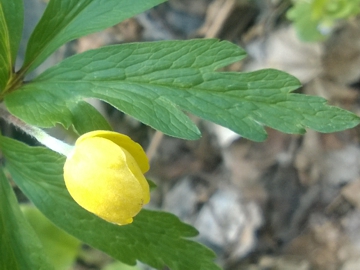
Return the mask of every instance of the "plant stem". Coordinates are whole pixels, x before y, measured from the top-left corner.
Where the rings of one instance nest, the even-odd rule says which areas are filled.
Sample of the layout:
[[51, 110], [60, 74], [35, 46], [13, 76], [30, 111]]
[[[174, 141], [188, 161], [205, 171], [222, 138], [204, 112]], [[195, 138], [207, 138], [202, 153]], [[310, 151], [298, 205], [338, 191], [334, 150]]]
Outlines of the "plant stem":
[[2, 106], [0, 106], [0, 115], [4, 120], [20, 129], [31, 136], [50, 149], [56, 152], [65, 156], [69, 155], [73, 148], [74, 147], [61, 141], [51, 136], [41, 129], [28, 124], [19, 119], [12, 115]]

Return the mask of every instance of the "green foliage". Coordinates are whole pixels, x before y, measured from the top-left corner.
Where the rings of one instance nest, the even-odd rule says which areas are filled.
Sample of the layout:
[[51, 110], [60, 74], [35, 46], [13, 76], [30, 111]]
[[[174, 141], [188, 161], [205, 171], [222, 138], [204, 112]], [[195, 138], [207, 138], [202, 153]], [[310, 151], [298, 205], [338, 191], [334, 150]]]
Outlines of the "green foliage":
[[360, 0], [299, 0], [294, 2], [294, 6], [288, 11], [287, 15], [290, 20], [292, 20], [300, 38], [305, 41], [319, 41], [325, 39], [336, 21], [340, 19], [346, 19], [354, 16], [360, 13]]
[[[68, 109], [71, 113], [71, 122], [75, 128], [78, 134], [83, 134], [95, 130], [113, 130], [105, 118], [92, 106], [88, 103], [84, 101], [74, 102], [75, 103], [68, 102], [67, 107], [62, 108], [65, 110]], [[44, 104], [44, 102], [41, 103]]]
[[122, 0], [113, 1], [91, 0], [53, 0], [49, 2], [44, 14], [35, 29], [29, 41], [24, 62], [22, 69], [28, 72], [34, 69], [40, 64], [52, 53], [62, 45], [69, 41], [104, 29], [120, 22], [165, 1], [166, 0], [138, 0], [134, 1]]
[[21, 209], [25, 217], [32, 227], [38, 236], [44, 248], [44, 253], [48, 256], [49, 260], [54, 267], [54, 270], [60, 270], [69, 269], [72, 265], [76, 257], [79, 252], [81, 242], [75, 238], [66, 233], [62, 230], [57, 227], [46, 218], [38, 209], [33, 206], [27, 204], [25, 205], [21, 205]]
[[0, 92], [2, 92], [11, 76], [12, 68], [14, 67], [16, 56], [20, 41], [21, 37], [23, 22], [23, 4], [22, 0], [15, 0], [11, 1], [5, 0], [0, 0], [0, 67]]
[[66, 190], [62, 175], [63, 157], [45, 148], [39, 147], [30, 147], [11, 139], [4, 137], [0, 137], [0, 147], [7, 161], [7, 168], [18, 186], [42, 212], [48, 218], [58, 226], [79, 239], [103, 251], [127, 264], [134, 265], [137, 259], [158, 269], [168, 265], [173, 270], [194, 269], [205, 270], [220, 269], [213, 262], [214, 254], [203, 246], [185, 238], [194, 236], [198, 233], [194, 228], [181, 222], [178, 218], [168, 213], [144, 210], [136, 217], [131, 225], [120, 226], [109, 223], [88, 212], [75, 203]]
[[[259, 141], [266, 139], [265, 125], [287, 133], [304, 133], [307, 127], [322, 132], [339, 131], [356, 126], [360, 121], [356, 115], [336, 107], [328, 106], [323, 98], [291, 93], [301, 85], [297, 79], [283, 72], [270, 69], [247, 73], [223, 72], [218, 70], [247, 56], [243, 50], [230, 42], [214, 40], [167, 41], [129, 44], [110, 46], [82, 53], [66, 59], [28, 83], [23, 82], [25, 75], [36, 68], [53, 52], [68, 41], [102, 30], [166, 0], [51, 0], [29, 41], [23, 66], [19, 71], [14, 72], [14, 63], [22, 32], [23, 16], [23, 4], [21, 0], [0, 0], [0, 99], [11, 113], [28, 124], [40, 127], [51, 127], [59, 123], [81, 134], [94, 130], [112, 130], [105, 118], [87, 102], [87, 98], [101, 99], [144, 123], [169, 135], [187, 139], [196, 139], [200, 137], [200, 131], [184, 112], [188, 112], [227, 127], [252, 140]], [[58, 227], [79, 239], [125, 263], [133, 265], [139, 260], [159, 269], [165, 266], [177, 270], [190, 269], [211, 270], [220, 268], [213, 262], [214, 254], [210, 250], [186, 238], [197, 236], [196, 230], [169, 213], [144, 210], [134, 219], [134, 223], [124, 226], [111, 224], [82, 209], [69, 195], [63, 182], [63, 166], [65, 158], [45, 148], [27, 146], [10, 138], [0, 137], [0, 147], [12, 179], [41, 212]], [[20, 211], [8, 181], [0, 167], [0, 269], [51, 269], [38, 238]], [[313, 5], [297, 4], [289, 14], [302, 28], [315, 27], [324, 17], [337, 19], [347, 17], [359, 12], [356, 5], [350, 10], [339, 0], [335, 9], [324, 0]], [[70, 253], [64, 255], [68, 263], [78, 242], [69, 240]], [[43, 245], [47, 247], [52, 246], [46, 233], [41, 233]], [[302, 20], [302, 13], [312, 14], [311, 20]]]
[[180, 109], [190, 112], [200, 117], [230, 128], [244, 137], [257, 141], [266, 139], [265, 125], [287, 133], [304, 133], [306, 127], [322, 132], [332, 132], [355, 126], [360, 120], [351, 113], [325, 104], [327, 100], [317, 97], [289, 93], [300, 86], [299, 81], [286, 73], [269, 69], [249, 73], [215, 72], [215, 70], [245, 57], [244, 51], [231, 42], [211, 40], [167, 41], [150, 43], [128, 44], [111, 46], [85, 52], [69, 58], [46, 71], [32, 82], [25, 85], [17, 91], [7, 96], [5, 102], [11, 113], [31, 124], [48, 128], [60, 121], [66, 128], [73, 124], [78, 129], [69, 108], [86, 98], [97, 98], [105, 101], [142, 122], [169, 135], [186, 139], [197, 139], [200, 135], [197, 128]]
[[1, 168], [0, 173], [0, 252], [0, 269], [9, 270], [16, 270], [39, 269], [48, 270], [52, 268], [44, 254], [44, 252], [40, 242], [36, 234], [22, 214], [13, 191]]

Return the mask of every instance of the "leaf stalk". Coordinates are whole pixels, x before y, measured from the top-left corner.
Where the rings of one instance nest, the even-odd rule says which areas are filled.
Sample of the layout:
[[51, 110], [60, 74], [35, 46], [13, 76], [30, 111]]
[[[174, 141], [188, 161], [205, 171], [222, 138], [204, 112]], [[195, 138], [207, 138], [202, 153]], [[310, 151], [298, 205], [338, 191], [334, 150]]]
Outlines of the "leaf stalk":
[[67, 156], [72, 152], [73, 146], [70, 145], [49, 135], [43, 130], [37, 127], [28, 124], [16, 117], [9, 113], [7, 109], [0, 105], [0, 117], [2, 118], [7, 122], [13, 125], [29, 135], [33, 137], [42, 144], [52, 150], [62, 155]]

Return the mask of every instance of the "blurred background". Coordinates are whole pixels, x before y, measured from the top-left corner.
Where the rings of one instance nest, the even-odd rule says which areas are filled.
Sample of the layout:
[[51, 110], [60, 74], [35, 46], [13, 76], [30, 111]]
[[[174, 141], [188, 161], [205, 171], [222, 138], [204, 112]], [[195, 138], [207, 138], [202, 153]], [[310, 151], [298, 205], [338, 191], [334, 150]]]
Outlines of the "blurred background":
[[[146, 176], [157, 184], [157, 189], [152, 192], [152, 199], [149, 208], [170, 211], [197, 228], [200, 233], [197, 240], [214, 250], [218, 256], [217, 263], [227, 270], [265, 270], [269, 269], [288, 270], [355, 270], [360, 269], [360, 166], [359, 128], [331, 134], [320, 134], [309, 130], [304, 136], [282, 134], [268, 128], [269, 137], [265, 142], [257, 143], [242, 138], [226, 129], [194, 117], [203, 134], [202, 139], [195, 141], [185, 141], [165, 136], [115, 110], [110, 106], [99, 101], [89, 100], [108, 120], [116, 131], [125, 133], [144, 146], [151, 161], [151, 170]], [[293, 1], [285, 0], [171, 0], [102, 32], [73, 41], [62, 47], [27, 79], [30, 79], [52, 65], [71, 55], [102, 46], [121, 43], [176, 39], [205, 38], [216, 38], [228, 40], [244, 48], [249, 56], [243, 61], [229, 66], [225, 70], [245, 72], [266, 68], [275, 68], [288, 72], [301, 80], [303, 87], [297, 91], [305, 94], [322, 96], [332, 104], [359, 114], [360, 62], [360, 2], [356, 0]], [[139, 263], [133, 268], [114, 261], [108, 256], [81, 243], [60, 231], [29, 205], [24, 205], [24, 212], [37, 231], [59, 270], [64, 269], [83, 270], [87, 269], [122, 270], [151, 269]], [[18, 63], [21, 64], [28, 38], [46, 6], [45, 0], [25, 0], [26, 22]], [[34, 145], [36, 142], [1, 122], [3, 133]], [[48, 131], [55, 136], [71, 142], [75, 137], [58, 127]], [[17, 190], [19, 201], [27, 201]]]

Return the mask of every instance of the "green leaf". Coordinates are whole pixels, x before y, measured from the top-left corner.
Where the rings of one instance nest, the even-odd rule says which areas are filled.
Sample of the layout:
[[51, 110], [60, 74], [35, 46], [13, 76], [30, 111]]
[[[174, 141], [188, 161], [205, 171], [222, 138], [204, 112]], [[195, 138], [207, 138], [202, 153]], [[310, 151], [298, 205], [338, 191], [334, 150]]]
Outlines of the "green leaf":
[[22, 190], [44, 215], [59, 227], [88, 244], [105, 252], [117, 259], [127, 264], [133, 265], [139, 260], [161, 270], [165, 265], [174, 270], [192, 269], [203, 270], [219, 270], [220, 268], [213, 262], [214, 254], [205, 247], [185, 238], [194, 236], [198, 233], [194, 228], [181, 222], [178, 218], [171, 214], [162, 212], [143, 210], [135, 217], [132, 224], [124, 226], [118, 226], [107, 222], [84, 210], [72, 200], [65, 187], [63, 179], [63, 168], [64, 158], [46, 148], [38, 147], [30, 147], [9, 138], [0, 137], [0, 147], [6, 159], [6, 165], [14, 180]]
[[69, 41], [107, 28], [163, 2], [167, 0], [105, 0], [51, 0], [48, 5], [42, 17], [30, 38], [26, 53], [24, 64], [22, 69], [28, 72], [32, 70], [42, 63], [47, 57], [62, 45]]
[[169, 41], [116, 45], [86, 52], [67, 59], [46, 71], [31, 83], [24, 85], [21, 91], [17, 91], [7, 96], [5, 101], [10, 112], [29, 123], [43, 127], [49, 127], [60, 121], [66, 128], [72, 123], [71, 116], [65, 112], [69, 104], [78, 102], [88, 97], [101, 99], [150, 126], [172, 136], [188, 139], [197, 139], [200, 132], [180, 109], [190, 112], [200, 117], [227, 127], [247, 138], [260, 142], [266, 138], [265, 125], [286, 133], [304, 133], [306, 127], [321, 132], [333, 132], [353, 127], [360, 122], [357, 116], [347, 111], [327, 105], [325, 99], [319, 97], [290, 93], [301, 85], [299, 81], [290, 75], [277, 70], [268, 69], [248, 73], [226, 72], [215, 72], [220, 68], [245, 57], [245, 51], [230, 42], [211, 40]]
[[14, 66], [17, 52], [21, 38], [22, 32], [24, 11], [23, 10], [23, 4], [22, 0], [0, 0], [0, 64], [0, 92], [3, 91], [11, 75], [12, 70]]
[[0, 170], [0, 255], [0, 269], [11, 270], [43, 269], [45, 270], [52, 269], [44, 255], [43, 249], [39, 240], [31, 227], [22, 214], [13, 191], [1, 168]]
[[77, 239], [71, 236], [51, 223], [37, 208], [28, 204], [21, 205], [21, 209], [25, 217], [37, 234], [44, 248], [44, 252], [48, 257], [55, 270], [60, 270], [69, 269], [74, 262], [79, 252], [81, 242]]
[[103, 116], [92, 106], [86, 102], [81, 101], [77, 103], [73, 103], [69, 104], [71, 112], [72, 118], [72, 122], [78, 134], [82, 135], [83, 134], [95, 130], [112, 130], [111, 126]]

